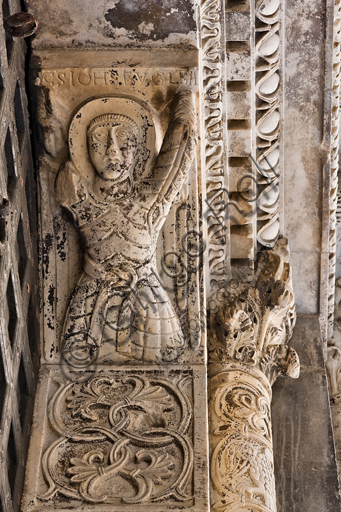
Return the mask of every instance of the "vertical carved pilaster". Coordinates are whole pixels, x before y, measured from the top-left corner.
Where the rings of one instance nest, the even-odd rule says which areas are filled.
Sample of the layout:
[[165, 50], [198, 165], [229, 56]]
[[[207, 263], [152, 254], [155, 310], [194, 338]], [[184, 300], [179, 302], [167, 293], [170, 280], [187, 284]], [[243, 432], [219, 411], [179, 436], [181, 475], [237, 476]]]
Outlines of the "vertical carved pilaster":
[[287, 243], [285, 239], [280, 239], [272, 251], [264, 251], [251, 285], [240, 286], [229, 294], [218, 292], [213, 299], [217, 306], [211, 317], [210, 372], [210, 435], [212, 508], [226, 512], [239, 511], [242, 507], [251, 512], [276, 512], [276, 504], [270, 410], [272, 385], [279, 376], [286, 375], [297, 378], [299, 374], [299, 361], [295, 350], [288, 346], [295, 320], [294, 294], [292, 288]]
[[341, 0], [335, 0], [334, 9], [333, 50], [332, 100], [331, 133], [330, 168], [329, 238], [329, 261], [328, 284], [328, 338], [327, 359], [326, 364], [329, 383], [329, 389], [336, 455], [339, 475], [341, 479], [341, 353], [341, 277], [335, 281], [336, 251], [336, 223], [340, 221], [340, 192], [338, 193], [339, 147], [339, 104], [340, 82], [340, 55], [341, 13]]
[[248, 280], [252, 277], [252, 270], [246, 262], [255, 258], [256, 248], [256, 228], [257, 224], [256, 209], [256, 181], [250, 155], [255, 158], [255, 150], [254, 135], [255, 129], [254, 86], [255, 76], [254, 69], [255, 65], [254, 52], [254, 3], [241, 0], [235, 1], [226, 1], [226, 41], [225, 72], [227, 88], [227, 104], [226, 108], [228, 135], [228, 156], [229, 206], [231, 270], [233, 278]]
[[340, 347], [334, 345], [329, 347], [328, 348], [328, 355], [327, 366], [329, 381], [330, 400], [334, 437], [335, 448], [338, 467], [339, 480], [341, 476], [340, 468], [341, 458], [341, 391], [340, 387], [341, 379], [340, 373], [341, 365], [341, 352]]
[[228, 236], [227, 222], [229, 210], [225, 207], [228, 202], [226, 176], [227, 163], [226, 158], [226, 134], [224, 99], [224, 9], [222, 0], [203, 0], [201, 7], [201, 32], [202, 64], [204, 133], [203, 158], [206, 182], [206, 207], [208, 240], [208, 287], [213, 282], [226, 280], [229, 271]]
[[255, 104], [256, 112], [256, 155], [258, 176], [257, 227], [257, 241], [266, 247], [272, 247], [278, 238], [280, 226], [280, 198], [281, 148], [280, 128], [282, 103], [281, 98], [282, 85], [281, 80], [281, 0], [276, 0], [270, 3], [263, 0], [255, 1], [255, 65], [256, 81], [255, 86], [256, 100]]
[[341, 31], [341, 4], [340, 0], [336, 0], [334, 7], [333, 55], [332, 93], [331, 139], [330, 160], [330, 204], [329, 209], [330, 213], [329, 220], [329, 247], [328, 300], [328, 337], [331, 337], [333, 333], [334, 309], [335, 279], [336, 251], [336, 232], [337, 210], [338, 175], [339, 167], [339, 106], [340, 84], [340, 59], [341, 55], [340, 51]]

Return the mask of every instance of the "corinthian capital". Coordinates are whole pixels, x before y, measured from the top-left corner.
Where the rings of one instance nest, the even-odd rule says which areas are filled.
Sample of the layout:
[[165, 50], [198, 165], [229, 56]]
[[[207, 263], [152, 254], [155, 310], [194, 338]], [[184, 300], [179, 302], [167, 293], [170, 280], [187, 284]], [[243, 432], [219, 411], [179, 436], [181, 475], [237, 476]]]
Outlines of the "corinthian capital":
[[258, 254], [254, 278], [251, 283], [239, 283], [235, 289], [231, 287], [218, 290], [213, 298], [216, 307], [211, 315], [210, 322], [211, 337], [210, 350], [210, 362], [220, 364], [229, 363], [236, 361], [256, 368], [264, 373], [271, 384], [281, 375], [285, 374], [297, 379], [299, 375], [299, 361], [296, 351], [288, 346], [296, 319], [294, 293], [292, 287], [291, 272], [287, 239], [280, 239], [272, 250], [264, 250]]

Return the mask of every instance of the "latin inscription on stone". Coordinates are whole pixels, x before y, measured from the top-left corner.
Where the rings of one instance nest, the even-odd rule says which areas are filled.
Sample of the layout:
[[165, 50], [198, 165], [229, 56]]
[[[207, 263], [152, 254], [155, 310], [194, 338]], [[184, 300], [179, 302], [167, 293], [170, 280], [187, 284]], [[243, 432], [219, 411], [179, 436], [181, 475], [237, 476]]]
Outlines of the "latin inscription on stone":
[[85, 69], [45, 69], [41, 71], [40, 76], [37, 80], [37, 85], [41, 85], [47, 87], [77, 87], [121, 85], [128, 85], [133, 86], [138, 85], [148, 87], [148, 86], [177, 85], [181, 84], [188, 85], [197, 85], [197, 71], [193, 69], [178, 69], [172, 68], [166, 69], [150, 68], [146, 69], [142, 68], [135, 69], [129, 68], [115, 68], [111, 69], [105, 68], [87, 68]]

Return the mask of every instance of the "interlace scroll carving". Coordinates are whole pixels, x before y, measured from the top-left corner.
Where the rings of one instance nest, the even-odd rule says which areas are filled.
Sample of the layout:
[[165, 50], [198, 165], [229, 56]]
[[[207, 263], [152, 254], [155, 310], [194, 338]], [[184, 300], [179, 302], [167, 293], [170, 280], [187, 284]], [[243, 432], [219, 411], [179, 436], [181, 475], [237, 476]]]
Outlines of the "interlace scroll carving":
[[255, 65], [256, 77], [258, 77], [256, 85], [256, 152], [258, 178], [257, 225], [257, 239], [264, 247], [273, 247], [279, 235], [279, 180], [281, 171], [280, 166], [280, 93], [281, 89], [280, 80], [280, 63], [281, 11], [280, 0], [276, 0], [270, 3], [266, 0], [259, 0], [255, 2], [256, 30]]
[[[235, 293], [233, 289], [227, 297], [226, 292], [221, 305], [212, 315], [211, 327], [210, 362], [216, 362], [239, 361], [253, 366], [264, 372], [271, 384], [282, 374], [287, 374], [295, 378], [299, 375], [299, 362], [296, 352], [287, 345], [292, 333], [296, 318], [294, 296], [291, 281], [291, 271], [289, 263], [289, 253], [286, 239], [280, 239], [273, 250], [261, 252], [263, 256], [260, 261], [252, 283]], [[219, 291], [215, 303], [219, 304]]]
[[[222, 373], [214, 377], [212, 384], [216, 389], [213, 399], [214, 410], [212, 416], [214, 427], [212, 436], [215, 447], [212, 455], [211, 476], [215, 487], [223, 498], [213, 503], [213, 508], [227, 512], [239, 511], [242, 506], [248, 510], [268, 512], [275, 510], [276, 505], [274, 480], [270, 412], [270, 397], [268, 391], [254, 378], [246, 376], [245, 382], [241, 382], [242, 372], [231, 372]], [[224, 381], [229, 383], [224, 385]]]
[[193, 450], [191, 438], [192, 424], [192, 408], [190, 400], [191, 386], [187, 374], [173, 381], [167, 379], [148, 377], [137, 374], [123, 377], [117, 373], [116, 377], [110, 376], [96, 376], [81, 385], [77, 383], [61, 383], [49, 406], [49, 420], [53, 428], [60, 436], [46, 451], [42, 460], [44, 475], [49, 486], [48, 491], [40, 496], [40, 500], [47, 501], [58, 495], [90, 503], [124, 503], [128, 504], [151, 503], [167, 500], [174, 502], [184, 502], [191, 498], [191, 486], [193, 466]]
[[207, 211], [209, 272], [211, 280], [219, 281], [226, 278], [228, 270], [227, 265], [227, 232], [225, 228], [227, 209], [223, 207], [226, 202], [225, 175], [226, 163], [224, 159], [226, 155], [223, 117], [224, 107], [223, 98], [224, 94], [223, 63], [224, 48], [222, 39], [223, 23], [221, 19], [223, 7], [220, 0], [205, 0], [201, 6], [201, 40], [202, 46], [204, 113], [206, 188], [207, 201], [210, 206]]
[[340, 203], [339, 162], [339, 120], [340, 70], [341, 58], [340, 47], [341, 25], [341, 4], [340, 0], [335, 0], [334, 6], [333, 59], [332, 103], [331, 126], [330, 171], [330, 180], [329, 189], [330, 193], [329, 214], [329, 249], [328, 268], [327, 323], [326, 327], [328, 339], [326, 365], [329, 384], [329, 388], [336, 455], [339, 475], [341, 479], [341, 357], [341, 278], [335, 279], [336, 255], [336, 228], [340, 221]]

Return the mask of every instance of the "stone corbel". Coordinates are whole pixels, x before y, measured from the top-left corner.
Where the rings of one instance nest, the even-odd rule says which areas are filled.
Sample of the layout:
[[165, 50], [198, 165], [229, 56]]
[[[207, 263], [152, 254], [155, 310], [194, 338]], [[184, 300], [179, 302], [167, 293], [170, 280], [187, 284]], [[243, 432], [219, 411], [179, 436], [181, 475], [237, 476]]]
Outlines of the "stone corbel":
[[293, 378], [298, 378], [300, 368], [298, 356], [294, 349], [288, 346], [295, 322], [295, 306], [287, 241], [281, 238], [273, 249], [261, 252], [253, 282], [248, 284], [241, 283], [233, 289], [220, 289], [211, 300], [210, 305], [214, 302], [217, 306], [212, 312], [210, 320], [210, 435], [212, 503], [213, 509], [227, 512], [238, 511], [242, 508], [254, 512], [276, 512], [276, 503], [270, 409], [272, 392], [270, 387], [281, 376], [288, 375]]

